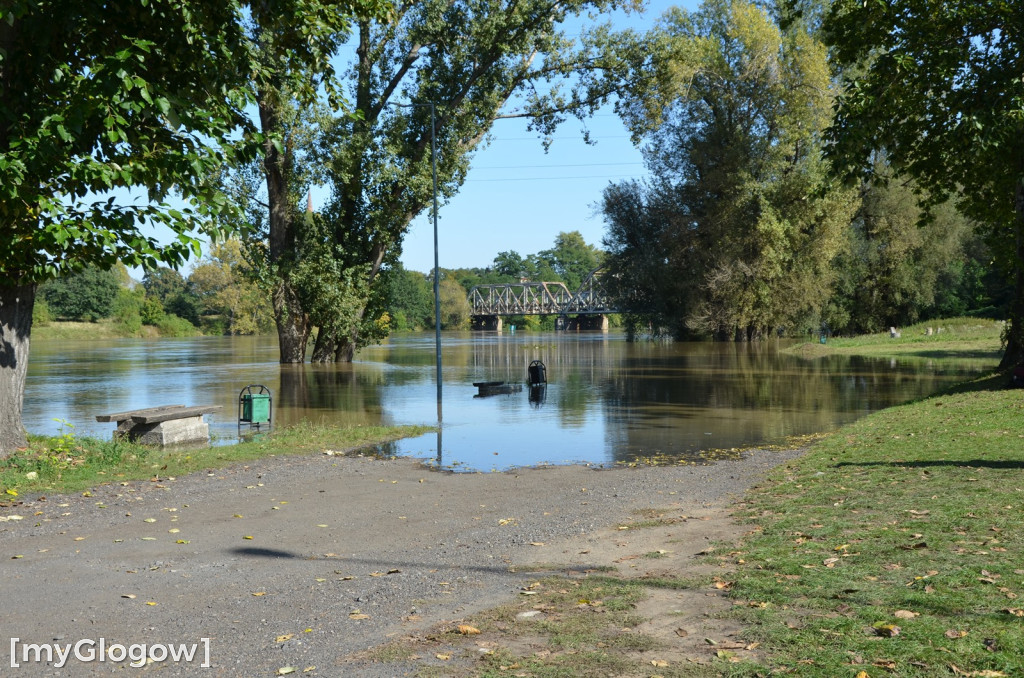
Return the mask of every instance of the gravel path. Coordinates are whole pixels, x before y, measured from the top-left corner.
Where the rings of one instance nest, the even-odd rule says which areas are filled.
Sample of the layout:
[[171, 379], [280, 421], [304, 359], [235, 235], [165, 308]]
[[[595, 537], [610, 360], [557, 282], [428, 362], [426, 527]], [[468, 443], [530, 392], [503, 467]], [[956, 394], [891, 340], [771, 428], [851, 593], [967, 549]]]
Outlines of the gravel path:
[[199, 672], [204, 646], [193, 662], [156, 661], [141, 670], [162, 675], [273, 676], [283, 667], [296, 667], [296, 675], [392, 676], [394, 669], [352, 663], [351, 655], [403, 634], [507, 601], [531, 574], [510, 573], [509, 565], [537, 562], [540, 551], [574, 539], [596, 539], [601, 530], [627, 519], [638, 508], [667, 505], [724, 508], [771, 467], [799, 452], [755, 452], [742, 459], [701, 466], [598, 469], [568, 466], [485, 474], [455, 474], [430, 471], [414, 460], [332, 456], [278, 458], [184, 478], [108, 485], [83, 496], [45, 497], [0, 510], [0, 565], [3, 569], [1, 635], [12, 640], [2, 651], [6, 676], [88, 676], [122, 672], [130, 660], [83, 663], [72, 657], [64, 667], [25, 660], [26, 643], [72, 645], [81, 640], [119, 644], [193, 644], [207, 637], [211, 668]]

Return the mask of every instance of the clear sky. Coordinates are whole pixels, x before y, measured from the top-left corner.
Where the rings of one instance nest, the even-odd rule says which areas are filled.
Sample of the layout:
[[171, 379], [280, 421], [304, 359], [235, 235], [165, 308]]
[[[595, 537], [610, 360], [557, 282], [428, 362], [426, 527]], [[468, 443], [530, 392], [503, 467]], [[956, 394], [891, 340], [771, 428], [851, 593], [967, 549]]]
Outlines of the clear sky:
[[[605, 225], [596, 210], [604, 189], [609, 183], [647, 176], [639, 149], [632, 145], [627, 131], [609, 107], [582, 123], [570, 117], [553, 136], [554, 142], [546, 154], [539, 136], [526, 130], [527, 121], [516, 119], [499, 120], [493, 125], [490, 144], [474, 153], [471, 172], [459, 193], [438, 209], [439, 263], [442, 268], [489, 267], [499, 252], [514, 251], [524, 257], [552, 247], [559, 232], [579, 231], [587, 243], [600, 247]], [[426, 273], [433, 268], [433, 228], [428, 209], [413, 221], [403, 244], [402, 264], [408, 269]], [[645, 13], [615, 13], [600, 20], [611, 20], [615, 27], [647, 31], [668, 8], [678, 6], [692, 10], [699, 6], [698, 0], [649, 0]], [[311, 191], [315, 210], [328, 198], [326, 188]], [[582, 130], [585, 125], [594, 144], [589, 145], [583, 142]], [[140, 281], [145, 273], [132, 268], [132, 275]], [[182, 272], [185, 276], [197, 262], [193, 259]], [[155, 228], [158, 238], [170, 236]]]
[[[528, 132], [524, 120], [498, 120], [493, 127], [491, 144], [475, 154], [468, 178], [458, 194], [438, 209], [439, 264], [441, 268], [487, 267], [499, 252], [514, 251], [524, 257], [552, 247], [559, 232], [579, 231], [587, 243], [600, 247], [605, 225], [597, 209], [604, 188], [610, 183], [646, 176], [641, 154], [631, 143], [627, 130], [609, 108], [585, 122], [596, 145], [584, 144], [580, 122], [570, 118], [554, 135], [555, 140], [547, 154], [536, 134]], [[428, 209], [413, 222], [405, 240], [401, 260], [406, 269], [427, 272], [433, 268], [433, 229]], [[693, 0], [674, 1], [652, 0], [643, 15], [612, 15], [616, 27], [631, 27], [641, 31], [649, 28], [672, 5], [694, 10], [698, 3]]]

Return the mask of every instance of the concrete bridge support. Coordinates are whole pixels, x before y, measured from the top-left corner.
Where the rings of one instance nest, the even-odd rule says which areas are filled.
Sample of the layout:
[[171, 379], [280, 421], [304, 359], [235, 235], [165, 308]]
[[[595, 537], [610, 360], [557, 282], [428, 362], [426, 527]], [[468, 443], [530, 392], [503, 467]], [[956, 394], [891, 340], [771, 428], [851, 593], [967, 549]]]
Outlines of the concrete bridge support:
[[503, 321], [501, 317], [496, 315], [475, 315], [471, 317], [471, 331], [491, 331], [502, 332], [503, 328]]

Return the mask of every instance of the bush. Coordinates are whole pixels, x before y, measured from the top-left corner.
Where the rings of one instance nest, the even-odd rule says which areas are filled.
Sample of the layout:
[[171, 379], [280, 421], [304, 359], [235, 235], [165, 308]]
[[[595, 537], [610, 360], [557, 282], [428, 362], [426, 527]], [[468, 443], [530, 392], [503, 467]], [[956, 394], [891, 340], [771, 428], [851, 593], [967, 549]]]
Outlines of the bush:
[[197, 328], [189, 321], [172, 314], [167, 314], [157, 323], [157, 327], [161, 336], [168, 337], [180, 337], [195, 336], [200, 334]]
[[48, 326], [52, 321], [52, 316], [49, 307], [43, 298], [37, 298], [33, 307], [33, 317], [32, 321], [34, 326]]

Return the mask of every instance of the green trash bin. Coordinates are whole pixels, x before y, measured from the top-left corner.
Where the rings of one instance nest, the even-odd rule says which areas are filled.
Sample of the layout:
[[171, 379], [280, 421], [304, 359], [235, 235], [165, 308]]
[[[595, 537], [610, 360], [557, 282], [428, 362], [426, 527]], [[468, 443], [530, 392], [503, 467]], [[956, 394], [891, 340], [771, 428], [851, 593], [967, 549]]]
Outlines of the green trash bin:
[[253, 393], [255, 394], [243, 394], [242, 420], [251, 423], [265, 423], [270, 421], [270, 396], [266, 394]]
[[264, 386], [256, 384], [245, 387], [239, 394], [239, 403], [238, 420], [239, 426], [245, 424], [259, 429], [262, 424], [270, 424], [272, 419], [272, 397], [269, 389]]

